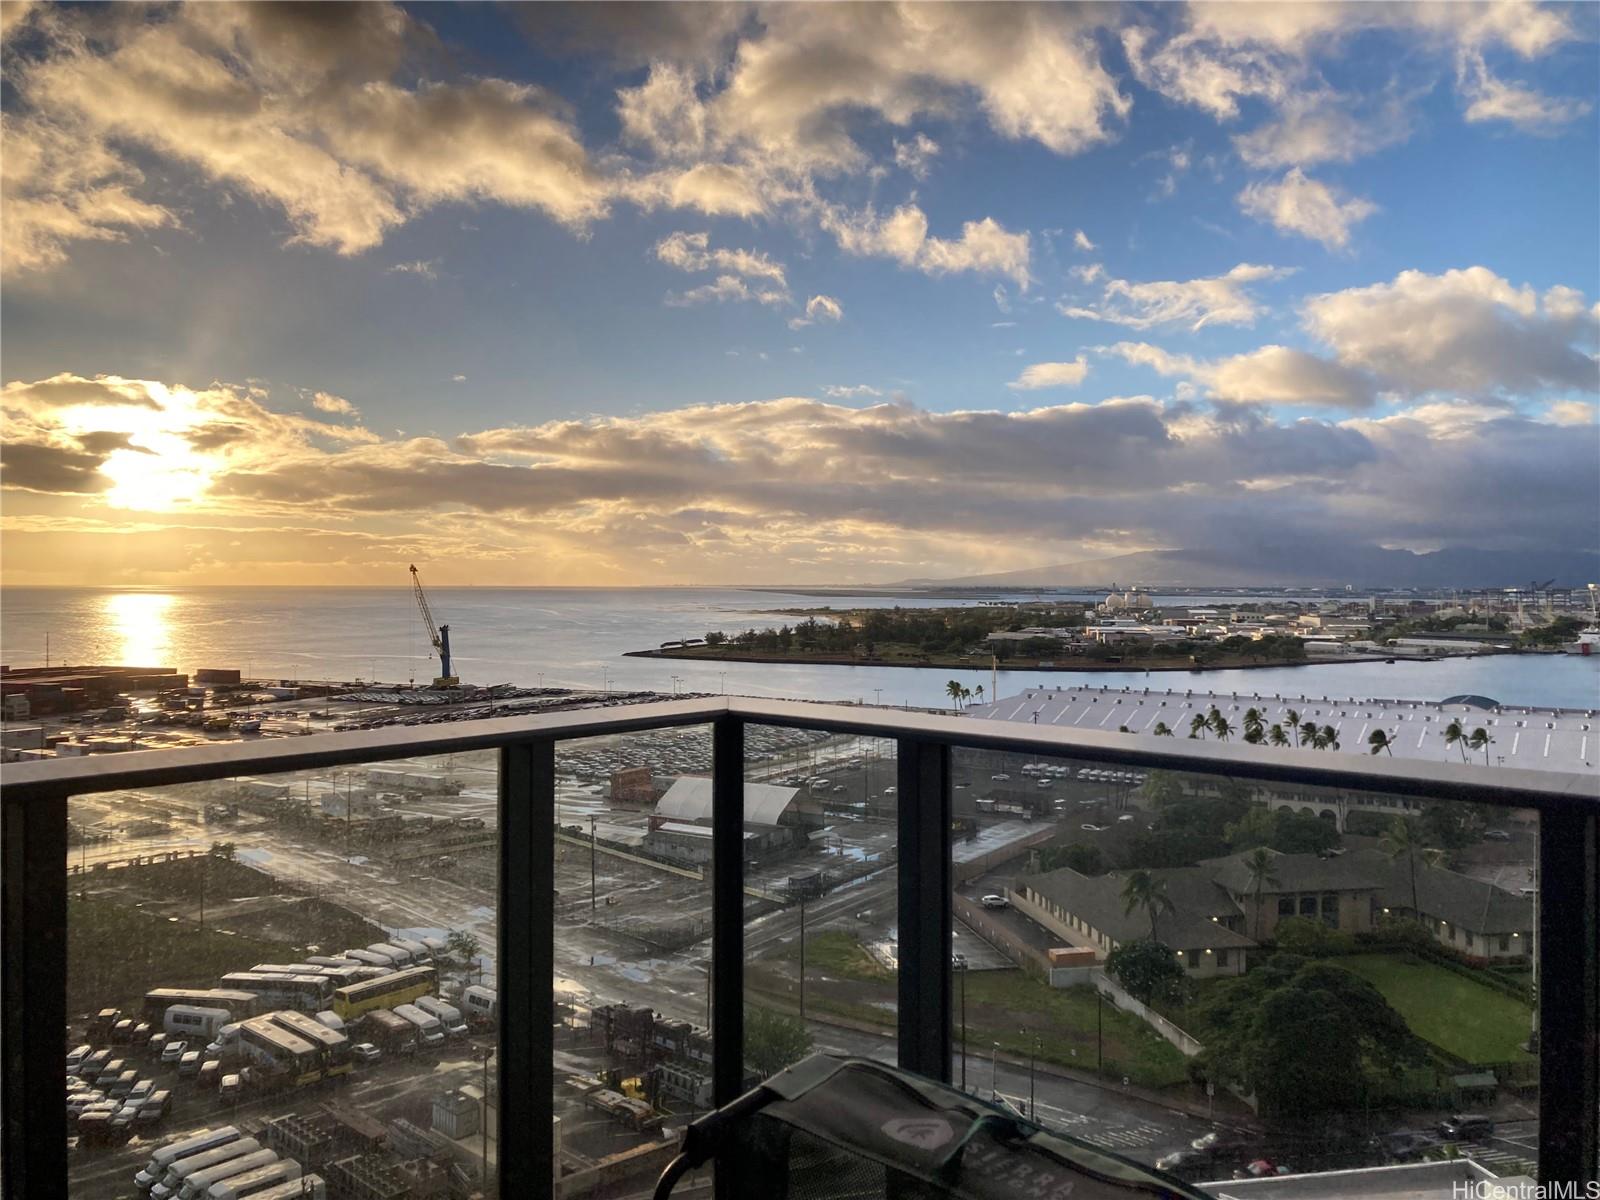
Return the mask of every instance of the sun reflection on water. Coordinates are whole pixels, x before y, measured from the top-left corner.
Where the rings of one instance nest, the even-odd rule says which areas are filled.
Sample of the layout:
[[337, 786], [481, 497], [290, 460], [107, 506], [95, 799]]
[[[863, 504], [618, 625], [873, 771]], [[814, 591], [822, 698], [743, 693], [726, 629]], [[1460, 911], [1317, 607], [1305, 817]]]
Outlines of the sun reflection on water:
[[114, 650], [113, 664], [151, 667], [171, 665], [167, 660], [173, 652], [172, 610], [176, 597], [162, 593], [123, 592], [104, 595], [102, 601], [102, 625]]

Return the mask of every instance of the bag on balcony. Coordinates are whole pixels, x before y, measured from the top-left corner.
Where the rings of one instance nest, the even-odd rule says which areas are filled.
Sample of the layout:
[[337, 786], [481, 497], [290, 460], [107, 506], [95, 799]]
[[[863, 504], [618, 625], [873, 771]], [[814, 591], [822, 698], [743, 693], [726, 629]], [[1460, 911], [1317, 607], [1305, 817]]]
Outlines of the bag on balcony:
[[731, 1104], [694, 1122], [685, 1131], [683, 1152], [663, 1171], [654, 1200], [666, 1200], [681, 1175], [712, 1159], [729, 1196], [754, 1200], [831, 1200], [836, 1197], [963, 1198], [970, 1200], [1133, 1200], [1138, 1197], [1189, 1198], [1204, 1196], [1158, 1173], [1070, 1137], [1049, 1132], [1013, 1113], [976, 1099], [952, 1087], [867, 1059], [816, 1054], [783, 1072]]

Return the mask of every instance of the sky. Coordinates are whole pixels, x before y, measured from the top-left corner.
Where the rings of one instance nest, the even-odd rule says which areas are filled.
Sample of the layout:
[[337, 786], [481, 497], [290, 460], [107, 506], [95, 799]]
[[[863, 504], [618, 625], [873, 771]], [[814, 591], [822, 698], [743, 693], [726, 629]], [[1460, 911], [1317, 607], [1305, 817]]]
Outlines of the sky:
[[1056, 5], [48, 5], [4, 2], [0, 216], [0, 577], [8, 584], [396, 584], [414, 561], [436, 585], [868, 583], [1013, 570], [1156, 549], [1267, 545], [1291, 564], [1362, 546], [1562, 553], [1600, 549], [1600, 7], [1520, 3]]

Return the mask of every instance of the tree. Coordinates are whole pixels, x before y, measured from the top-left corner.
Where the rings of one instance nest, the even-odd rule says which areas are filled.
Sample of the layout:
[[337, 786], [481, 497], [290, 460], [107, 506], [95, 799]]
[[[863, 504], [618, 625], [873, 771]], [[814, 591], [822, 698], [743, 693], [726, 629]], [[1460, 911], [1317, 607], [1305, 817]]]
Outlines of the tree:
[[1275, 746], [1289, 746], [1289, 737], [1281, 724], [1272, 724], [1268, 737], [1269, 742]]
[[1184, 795], [1183, 786], [1177, 775], [1170, 771], [1152, 770], [1147, 776], [1141, 788], [1144, 795], [1155, 807], [1165, 807], [1181, 801]]
[[1495, 741], [1483, 727], [1476, 727], [1468, 737], [1468, 746], [1473, 750], [1483, 750], [1486, 766], [1489, 765], [1489, 756], [1488, 747]]
[[727, 641], [727, 637], [725, 633], [718, 631], [709, 631], [705, 634], [704, 641], [707, 646], [718, 646], [723, 644]]
[[1277, 886], [1282, 882], [1274, 873], [1274, 858], [1272, 852], [1265, 847], [1257, 847], [1243, 862], [1250, 881], [1254, 910], [1254, 931], [1252, 936], [1259, 942], [1262, 910], [1262, 893], [1267, 886]]
[[1203, 736], [1210, 727], [1206, 716], [1196, 713], [1189, 722], [1189, 735], [1191, 739]]
[[1131, 915], [1136, 908], [1143, 907], [1148, 914], [1151, 927], [1151, 940], [1157, 939], [1157, 916], [1163, 913], [1169, 914], [1175, 911], [1173, 903], [1167, 893], [1166, 881], [1153, 876], [1146, 869], [1132, 871], [1127, 877], [1121, 894], [1125, 905], [1125, 915]]
[[767, 1079], [805, 1057], [812, 1049], [812, 1037], [804, 1022], [760, 1007], [748, 1006], [745, 1011], [745, 1037], [744, 1058], [762, 1080]]
[[237, 848], [235, 843], [231, 841], [213, 841], [209, 852], [212, 857], [229, 862], [235, 861], [237, 856]]
[[956, 680], [952, 679], [947, 682], [945, 689], [946, 693], [951, 699], [953, 708], [958, 708], [962, 692], [962, 685]]
[[1098, 847], [1090, 844], [1073, 844], [1065, 846], [1045, 846], [1038, 853], [1038, 866], [1042, 873], [1066, 867], [1084, 875], [1095, 876], [1103, 874], [1105, 870], [1104, 858]]
[[1206, 1045], [1192, 1068], [1211, 1078], [1226, 1080], [1256, 1094], [1262, 1115], [1276, 1119], [1311, 1119], [1359, 1108], [1370, 1087], [1425, 1059], [1424, 1048], [1372, 984], [1342, 967], [1282, 952], [1241, 978], [1220, 981], [1207, 995], [1198, 1010], [1199, 1035]]
[[1467, 750], [1468, 736], [1460, 719], [1455, 717], [1443, 731], [1443, 736], [1447, 746], [1454, 745], [1460, 750], [1463, 762], [1467, 761]]
[[1285, 721], [1288, 727], [1294, 734], [1296, 747], [1300, 744], [1300, 728], [1301, 718], [1297, 710], [1287, 709], [1285, 713]]
[[1181, 993], [1186, 978], [1184, 969], [1171, 949], [1156, 940], [1142, 938], [1120, 944], [1107, 956], [1106, 971], [1137, 999], [1146, 1004], [1161, 1000], [1177, 998]]
[[1305, 721], [1299, 727], [1299, 734], [1296, 745], [1302, 745], [1312, 742], [1319, 732], [1318, 726], [1313, 721]]
[[1404, 859], [1407, 867], [1414, 919], [1421, 922], [1422, 914], [1418, 898], [1417, 867], [1419, 861], [1431, 865], [1438, 860], [1438, 853], [1424, 846], [1421, 831], [1415, 818], [1396, 816], [1380, 839], [1380, 847], [1392, 860]]
[[974, 693], [976, 698], [977, 703], [982, 704], [984, 701], [985, 690], [982, 684], [978, 684], [974, 689]]
[[1234, 728], [1223, 714], [1213, 706], [1208, 716], [1208, 724], [1219, 740], [1226, 741], [1230, 735], [1234, 732]]
[[1174, 736], [1171, 728], [1164, 721], [1158, 721], [1154, 726], [1152, 730], [1153, 736], [1162, 737], [1170, 737]]
[[1261, 711], [1257, 708], [1250, 706], [1243, 715], [1243, 725], [1246, 740], [1253, 743], [1258, 743], [1262, 741], [1264, 734], [1264, 721]]
[[470, 973], [481, 952], [481, 942], [477, 935], [469, 930], [449, 930], [446, 935], [447, 953], [460, 967], [463, 972]]
[[1313, 724], [1307, 723], [1313, 731], [1310, 738], [1310, 743], [1313, 749], [1318, 750], [1330, 749], [1336, 751], [1340, 747], [1334, 727], [1329, 724], [1318, 729]]
[[1278, 950], [1311, 958], [1320, 958], [1351, 953], [1355, 948], [1355, 940], [1350, 934], [1342, 932], [1319, 919], [1304, 917], [1286, 917], [1278, 922], [1274, 932], [1274, 940]]
[[1387, 752], [1392, 758], [1392, 736], [1384, 730], [1376, 729], [1371, 732], [1367, 740], [1370, 747], [1370, 753], [1375, 756], [1381, 752]]

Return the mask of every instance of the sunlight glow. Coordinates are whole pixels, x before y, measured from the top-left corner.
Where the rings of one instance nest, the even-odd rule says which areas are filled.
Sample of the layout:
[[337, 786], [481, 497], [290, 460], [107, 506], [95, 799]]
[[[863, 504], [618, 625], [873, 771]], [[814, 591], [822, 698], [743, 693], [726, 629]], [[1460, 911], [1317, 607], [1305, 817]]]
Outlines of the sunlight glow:
[[103, 626], [111, 635], [115, 649], [112, 661], [123, 665], [155, 666], [164, 665], [173, 652], [173, 628], [170, 619], [175, 597], [164, 593], [124, 592], [104, 595], [101, 599]]

